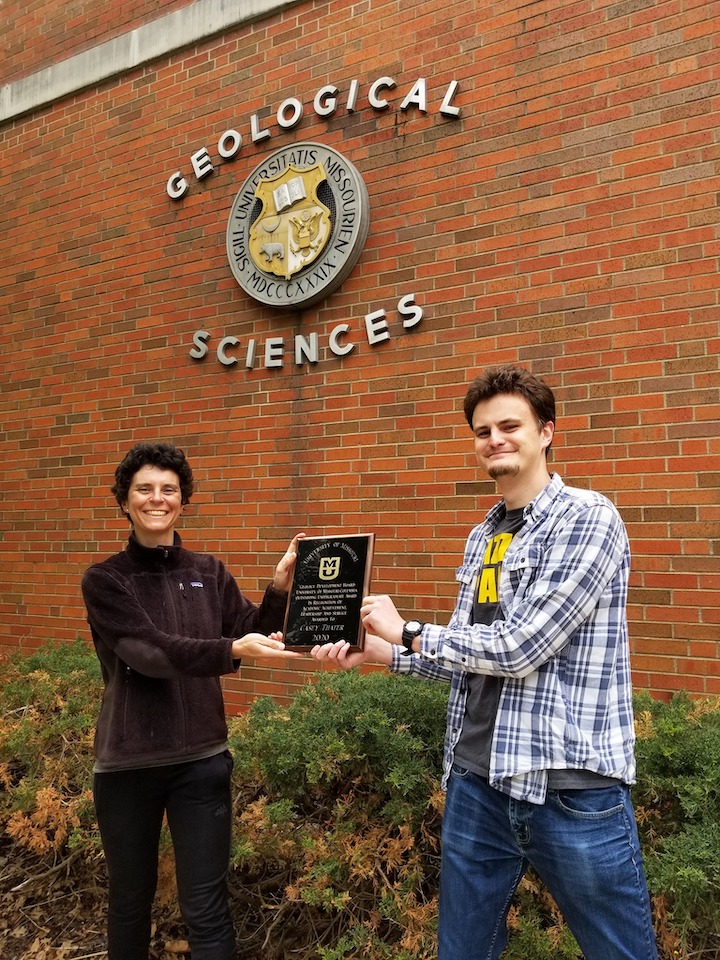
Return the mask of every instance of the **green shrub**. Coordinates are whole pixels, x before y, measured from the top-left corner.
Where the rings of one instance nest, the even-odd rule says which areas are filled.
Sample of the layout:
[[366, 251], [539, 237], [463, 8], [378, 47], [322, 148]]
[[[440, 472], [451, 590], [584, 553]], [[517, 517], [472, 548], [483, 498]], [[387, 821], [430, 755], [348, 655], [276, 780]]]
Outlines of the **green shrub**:
[[646, 694], [636, 696], [638, 740], [637, 749], [639, 776], [633, 795], [638, 817], [650, 889], [654, 897], [659, 938], [668, 955], [716, 958], [720, 952], [720, 702], [691, 700], [685, 693], [679, 693], [668, 703], [653, 700]]
[[20, 960], [32, 956], [54, 957], [69, 956], [62, 945], [74, 939], [88, 952], [103, 946], [104, 872], [92, 801], [92, 742], [102, 686], [97, 658], [92, 648], [80, 640], [70, 644], [49, 645], [28, 656], [20, 653], [0, 659], [0, 873], [0, 954], [4, 960]]
[[377, 673], [362, 677], [355, 673], [325, 674], [299, 691], [287, 709], [268, 699], [257, 700], [251, 709], [247, 726], [240, 721], [244, 736], [232, 738], [237, 771], [243, 776], [259, 774], [267, 790], [274, 796], [285, 797], [312, 813], [319, 803], [330, 806], [351, 787], [364, 792], [371, 802], [380, 804], [382, 815], [396, 823], [419, 822], [425, 814], [429, 789], [437, 784], [441, 766], [447, 691], [442, 685], [424, 684], [403, 678]]
[[439, 833], [442, 799], [439, 782], [447, 689], [383, 674], [327, 673], [301, 690], [286, 709], [267, 699], [256, 701], [248, 716], [233, 722], [231, 742], [236, 762], [235, 776], [238, 807], [234, 881], [242, 885], [244, 901], [271, 874], [255, 916], [243, 916], [244, 924], [264, 928], [263, 916], [274, 916], [275, 951], [292, 944], [299, 955], [315, 946], [316, 953], [305, 954], [325, 960], [359, 956], [405, 960], [434, 957]]
[[[378, 673], [362, 676], [353, 672], [323, 674], [303, 688], [286, 708], [269, 699], [258, 700], [247, 715], [231, 720], [236, 812], [231, 887], [241, 957], [277, 960], [286, 953], [302, 960], [428, 960], [436, 955], [436, 902], [443, 795], [439, 788], [447, 690], [444, 686]], [[104, 870], [91, 799], [93, 728], [103, 689], [93, 648], [79, 641], [0, 660], [0, 837], [4, 861], [0, 901], [0, 940], [3, 956], [12, 957], [28, 915], [49, 930], [55, 902], [57, 928], [65, 938], [70, 913], [95, 923], [93, 935], [102, 942]], [[639, 782], [633, 790], [662, 960], [715, 960], [720, 954], [720, 704], [677, 695], [667, 704], [641, 694], [636, 697]], [[530, 873], [522, 882], [509, 915], [510, 939], [502, 960], [579, 960], [580, 952], [543, 885]], [[160, 864], [165, 888], [157, 928], [167, 938], [181, 931], [172, 895], [172, 856], [165, 836]], [[75, 936], [89, 944], [87, 928]], [[32, 889], [36, 907], [27, 898]]]
[[3, 683], [0, 701], [0, 804], [5, 832], [19, 844], [39, 857], [47, 856], [56, 859], [68, 846], [75, 854], [84, 847], [96, 853], [98, 845], [91, 794], [92, 746], [95, 720], [102, 689], [98, 662], [93, 650], [80, 640], [70, 644], [50, 645], [29, 656], [17, 654], [2, 662]]

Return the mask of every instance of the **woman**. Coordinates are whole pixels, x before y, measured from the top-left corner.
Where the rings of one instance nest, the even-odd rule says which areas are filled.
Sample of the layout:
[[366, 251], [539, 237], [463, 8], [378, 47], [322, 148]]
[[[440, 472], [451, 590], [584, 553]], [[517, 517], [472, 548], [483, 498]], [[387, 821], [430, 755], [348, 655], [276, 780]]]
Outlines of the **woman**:
[[227, 728], [219, 676], [237, 670], [241, 657], [295, 657], [272, 632], [281, 628], [296, 556], [297, 534], [277, 566], [259, 608], [244, 597], [223, 563], [212, 555], [186, 551], [175, 528], [193, 491], [193, 473], [182, 451], [168, 443], [139, 443], [131, 449], [117, 469], [112, 493], [133, 527], [125, 550], [87, 569], [81, 583], [93, 639], [106, 685], [95, 737], [94, 797], [109, 877], [108, 960], [148, 960], [151, 926], [151, 908], [157, 882], [158, 844], [164, 814], [167, 818], [175, 852], [179, 905], [188, 928], [193, 960], [228, 960], [236, 956], [235, 935], [228, 906], [227, 881], [231, 836], [231, 757], [227, 748]]

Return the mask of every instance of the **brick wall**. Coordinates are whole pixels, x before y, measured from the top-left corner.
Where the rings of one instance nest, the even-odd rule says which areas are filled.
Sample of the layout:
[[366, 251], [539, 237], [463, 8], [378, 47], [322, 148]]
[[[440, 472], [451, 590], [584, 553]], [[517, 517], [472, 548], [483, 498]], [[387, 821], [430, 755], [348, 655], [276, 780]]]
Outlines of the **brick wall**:
[[[183, 527], [186, 544], [220, 554], [255, 600], [293, 532], [376, 531], [375, 590], [392, 593], [403, 613], [443, 621], [454, 607], [454, 576], [467, 532], [494, 500], [492, 485], [477, 473], [460, 406], [468, 379], [490, 362], [520, 361], [548, 379], [560, 402], [554, 464], [568, 482], [601, 490], [618, 504], [628, 527], [635, 559], [629, 608], [636, 687], [720, 694], [720, 390], [719, 217], [720, 3], [706, 0], [594, 0], [509, 3], [368, 0], [352, 5], [302, 3], [1, 125], [3, 221], [0, 298], [3, 332], [0, 435], [5, 464], [0, 483], [0, 645], [12, 650], [87, 634], [78, 584], [85, 565], [118, 549], [128, 531], [108, 493], [114, 466], [137, 439], [166, 438], [184, 446], [196, 470], [197, 492]], [[232, 199], [251, 170], [266, 154], [299, 140], [315, 140], [337, 149], [359, 168], [370, 193], [371, 225], [364, 253], [349, 279], [322, 304], [296, 313], [264, 307], [245, 294], [231, 275], [225, 252], [225, 228]], [[69, 4], [63, 41], [45, 47], [34, 26], [59, 6], [37, 3], [32, 20], [13, 15], [8, 39], [20, 59], [13, 79], [88, 47], [82, 4]], [[211, 353], [200, 363], [188, 355], [198, 329], [241, 340], [285, 337], [288, 347], [282, 369], [223, 367]], [[284, 696], [314, 668], [307, 664], [280, 669], [249, 667], [226, 685], [229, 704], [240, 708], [260, 693]], [[126, 29], [128, 10], [140, 24], [183, 3], [125, 5], [95, 5], [97, 43]], [[321, 361], [295, 367], [291, 339], [319, 333]], [[328, 120], [311, 109], [316, 90], [330, 82], [341, 88], [340, 107]], [[276, 109], [290, 95], [303, 101], [306, 116], [291, 132], [278, 127]], [[329, 329], [347, 321], [356, 349], [341, 360], [326, 347]], [[372, 347], [365, 338], [364, 316], [385, 307], [390, 338]], [[243, 133], [244, 147], [232, 163], [218, 158], [217, 138], [230, 127]], [[417, 328], [404, 330], [395, 305], [411, 292], [425, 313]], [[374, 110], [366, 99], [372, 81], [393, 76], [387, 111]], [[428, 112], [398, 107], [420, 77], [427, 81]], [[202, 181], [193, 180], [190, 156], [205, 145], [216, 170]], [[180, 168], [190, 179], [188, 194], [175, 202], [165, 192], [167, 177]], [[439, 104], [455, 79], [460, 118], [442, 116]], [[249, 139], [252, 113], [272, 134], [261, 143]], [[361, 84], [355, 112], [342, 106], [353, 79]]]
[[121, 3], [109, 0], [4, 0], [2, 9], [3, 17], [3, 56], [0, 62], [0, 81], [3, 83], [29, 75], [58, 61], [116, 37], [143, 24], [151, 22], [166, 13], [189, 6], [193, 0], [125, 0]]

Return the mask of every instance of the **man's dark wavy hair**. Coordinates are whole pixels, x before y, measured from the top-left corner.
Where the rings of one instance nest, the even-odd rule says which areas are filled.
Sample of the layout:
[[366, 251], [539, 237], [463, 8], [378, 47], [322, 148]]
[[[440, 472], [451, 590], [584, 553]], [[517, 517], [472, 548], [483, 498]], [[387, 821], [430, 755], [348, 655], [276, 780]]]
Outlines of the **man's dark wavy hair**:
[[175, 472], [179, 478], [182, 504], [188, 504], [194, 489], [193, 473], [183, 451], [170, 443], [155, 442], [139, 442], [131, 448], [115, 471], [115, 482], [111, 489], [116, 500], [121, 507], [128, 498], [129, 490], [134, 476], [143, 467], [148, 465]]
[[540, 423], [556, 422], [555, 398], [553, 392], [545, 382], [525, 368], [514, 365], [507, 365], [489, 368], [472, 382], [466, 394], [463, 410], [471, 430], [473, 425], [473, 414], [478, 403], [486, 401], [499, 394], [514, 394], [523, 397], [531, 407]]

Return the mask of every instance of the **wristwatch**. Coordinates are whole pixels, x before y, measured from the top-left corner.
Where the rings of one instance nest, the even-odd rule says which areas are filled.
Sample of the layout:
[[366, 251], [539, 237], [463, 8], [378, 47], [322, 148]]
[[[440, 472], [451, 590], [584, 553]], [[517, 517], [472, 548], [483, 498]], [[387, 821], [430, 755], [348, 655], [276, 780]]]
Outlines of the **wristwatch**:
[[402, 634], [402, 643], [403, 649], [402, 654], [407, 655], [413, 653], [412, 645], [414, 638], [420, 634], [425, 624], [417, 620], [410, 620], [404, 623]]

